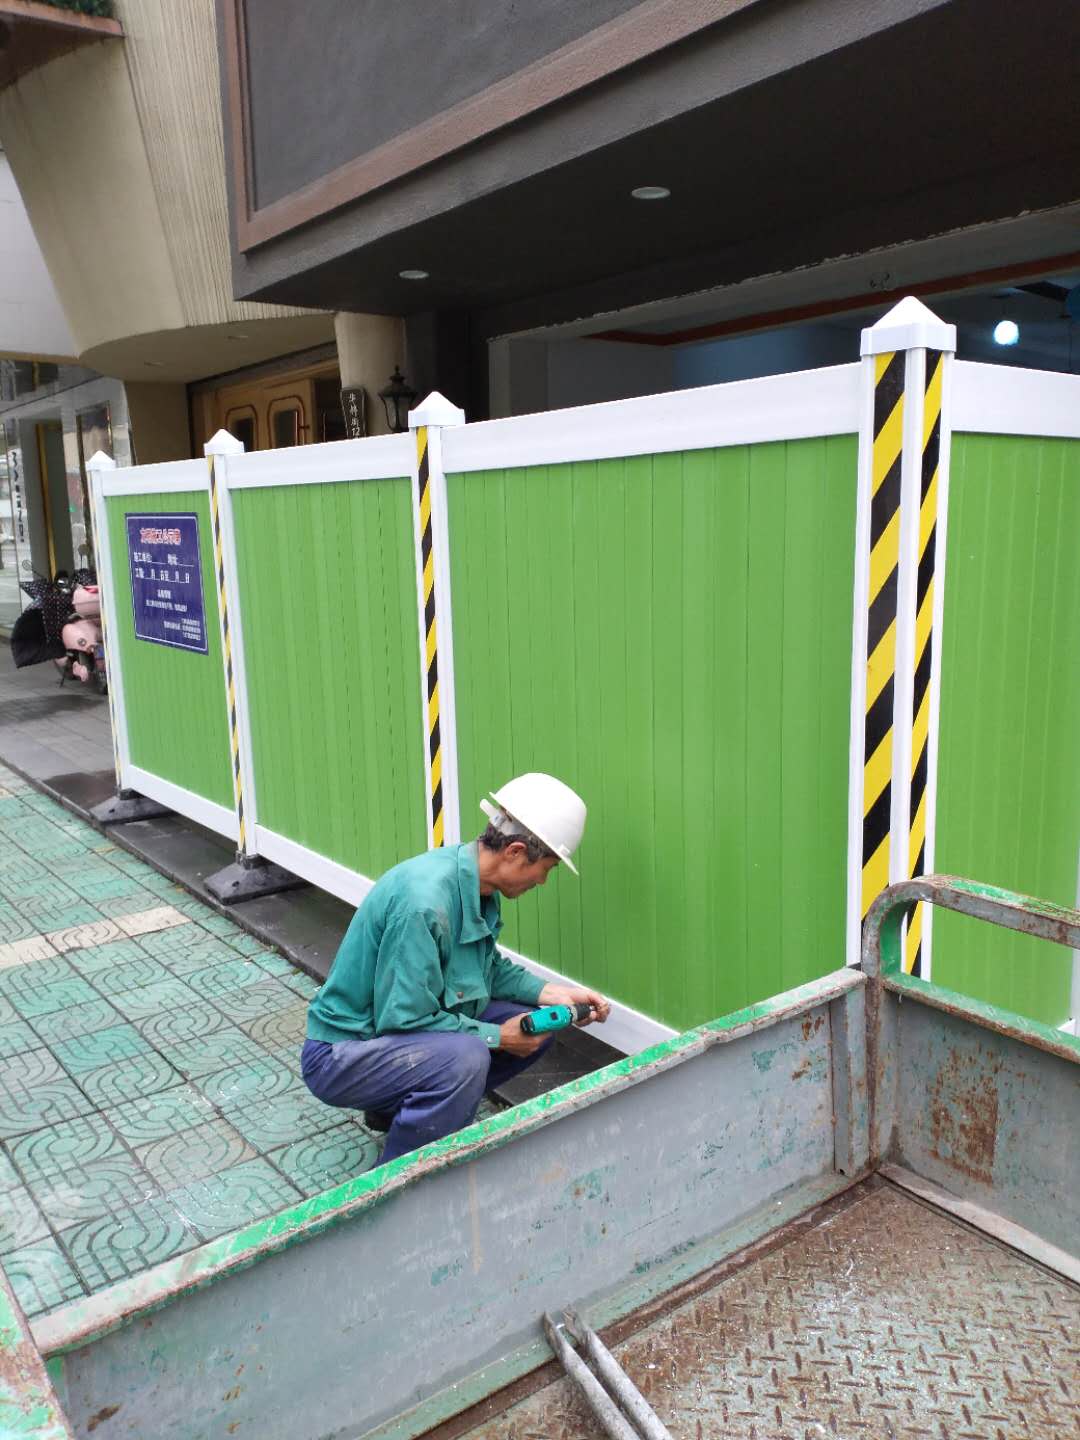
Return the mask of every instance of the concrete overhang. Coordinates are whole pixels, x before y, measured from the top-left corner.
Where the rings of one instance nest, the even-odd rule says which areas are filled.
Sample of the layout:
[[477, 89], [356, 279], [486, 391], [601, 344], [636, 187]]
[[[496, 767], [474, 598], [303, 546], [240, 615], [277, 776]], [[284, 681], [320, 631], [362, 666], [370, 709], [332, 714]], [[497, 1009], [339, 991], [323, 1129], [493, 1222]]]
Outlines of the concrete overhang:
[[80, 363], [100, 372], [126, 381], [157, 382], [191, 382], [233, 371], [334, 341], [335, 335], [333, 314], [310, 313], [278, 318], [245, 319], [223, 324], [193, 325], [127, 336], [91, 347], [80, 356]]
[[120, 22], [114, 19], [78, 13], [35, 0], [0, 0], [0, 89], [6, 88], [22, 76], [70, 51], [104, 40], [122, 39], [124, 33]]

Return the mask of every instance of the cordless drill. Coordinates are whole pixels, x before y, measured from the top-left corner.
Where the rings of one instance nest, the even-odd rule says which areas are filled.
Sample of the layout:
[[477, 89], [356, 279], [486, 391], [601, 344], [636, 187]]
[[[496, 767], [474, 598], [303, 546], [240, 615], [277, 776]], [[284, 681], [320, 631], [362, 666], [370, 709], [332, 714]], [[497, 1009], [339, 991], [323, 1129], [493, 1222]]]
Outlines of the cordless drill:
[[523, 1014], [521, 1021], [521, 1031], [531, 1035], [543, 1034], [565, 1028], [576, 1022], [587, 1019], [591, 1012], [591, 1005], [579, 1002], [572, 1005], [558, 1004], [549, 1006]]

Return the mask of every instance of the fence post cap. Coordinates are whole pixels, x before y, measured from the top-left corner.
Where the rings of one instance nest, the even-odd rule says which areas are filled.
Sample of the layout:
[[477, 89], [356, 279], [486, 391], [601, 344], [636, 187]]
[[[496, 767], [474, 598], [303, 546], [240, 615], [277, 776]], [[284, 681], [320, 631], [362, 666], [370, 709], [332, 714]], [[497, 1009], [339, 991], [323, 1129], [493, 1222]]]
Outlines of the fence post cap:
[[112, 470], [118, 468], [115, 459], [99, 449], [89, 459], [86, 463], [87, 471], [102, 470]]
[[439, 392], [434, 391], [416, 408], [409, 411], [409, 426], [410, 430], [423, 426], [459, 426], [465, 424], [465, 411], [454, 405]]
[[914, 296], [906, 296], [873, 326], [861, 331], [861, 355], [865, 357], [889, 352], [921, 348], [952, 352], [956, 350], [956, 327], [943, 321]]
[[244, 453], [244, 444], [225, 429], [219, 429], [204, 445], [204, 454], [208, 456], [213, 455], [235, 455]]

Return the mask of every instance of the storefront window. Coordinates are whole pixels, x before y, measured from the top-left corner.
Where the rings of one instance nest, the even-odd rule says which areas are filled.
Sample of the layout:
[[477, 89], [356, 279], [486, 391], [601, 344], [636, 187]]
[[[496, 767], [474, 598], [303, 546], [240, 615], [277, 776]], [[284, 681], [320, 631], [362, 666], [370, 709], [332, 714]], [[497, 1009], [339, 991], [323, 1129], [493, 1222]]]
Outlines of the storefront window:
[[101, 405], [79, 413], [76, 418], [79, 461], [79, 470], [77, 476], [69, 472], [69, 489], [71, 505], [72, 540], [76, 567], [95, 567], [89, 487], [86, 466], [88, 460], [99, 451], [113, 457], [113, 441], [109, 406]]
[[8, 629], [22, 610], [25, 598], [19, 587], [21, 560], [29, 555], [29, 544], [21, 450], [19, 446], [17, 427], [12, 423], [0, 424], [0, 626]]

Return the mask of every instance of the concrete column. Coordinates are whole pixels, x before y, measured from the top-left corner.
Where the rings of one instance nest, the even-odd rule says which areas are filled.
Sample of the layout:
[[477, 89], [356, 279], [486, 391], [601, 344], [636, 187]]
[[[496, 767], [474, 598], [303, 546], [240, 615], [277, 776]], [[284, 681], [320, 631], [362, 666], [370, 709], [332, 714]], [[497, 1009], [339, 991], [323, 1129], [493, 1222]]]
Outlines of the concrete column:
[[396, 365], [405, 368], [405, 343], [403, 322], [397, 317], [338, 312], [334, 316], [342, 388], [362, 388], [366, 391], [368, 433], [374, 435], [389, 433], [383, 406], [377, 394], [387, 384]]

